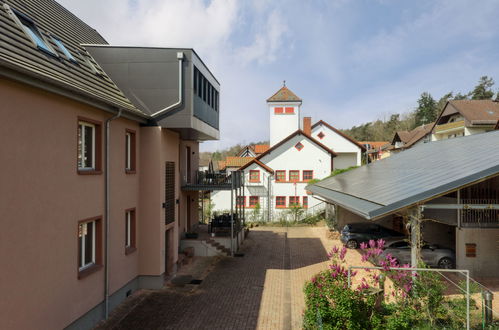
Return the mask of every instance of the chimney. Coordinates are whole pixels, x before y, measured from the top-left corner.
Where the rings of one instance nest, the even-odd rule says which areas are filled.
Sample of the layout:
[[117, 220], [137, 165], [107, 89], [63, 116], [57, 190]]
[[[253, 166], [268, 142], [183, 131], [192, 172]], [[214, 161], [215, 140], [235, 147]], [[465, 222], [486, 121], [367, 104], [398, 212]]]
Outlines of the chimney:
[[307, 135], [311, 136], [311, 117], [304, 117], [303, 120], [303, 132]]

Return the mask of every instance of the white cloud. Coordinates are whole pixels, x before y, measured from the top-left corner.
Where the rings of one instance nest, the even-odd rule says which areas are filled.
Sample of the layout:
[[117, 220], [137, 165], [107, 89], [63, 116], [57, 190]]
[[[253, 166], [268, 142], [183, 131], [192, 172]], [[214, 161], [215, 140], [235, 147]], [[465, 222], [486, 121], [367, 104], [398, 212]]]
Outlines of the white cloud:
[[255, 61], [260, 64], [264, 64], [273, 62], [280, 56], [286, 52], [286, 48], [284, 48], [284, 39], [288, 28], [286, 22], [283, 18], [278, 10], [273, 10], [270, 15], [268, 15], [267, 20], [255, 36], [252, 44], [238, 49], [236, 57], [244, 64], [248, 64]]

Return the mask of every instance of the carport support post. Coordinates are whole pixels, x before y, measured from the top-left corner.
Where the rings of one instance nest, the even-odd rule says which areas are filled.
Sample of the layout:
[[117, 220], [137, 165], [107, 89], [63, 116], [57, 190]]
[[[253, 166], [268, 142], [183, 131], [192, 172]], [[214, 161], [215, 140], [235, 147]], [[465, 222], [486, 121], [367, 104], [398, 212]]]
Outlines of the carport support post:
[[408, 210], [411, 232], [410, 236], [411, 242], [411, 267], [416, 268], [420, 260], [420, 252], [421, 230], [420, 226], [421, 220], [421, 211], [419, 207], [414, 207]]
[[231, 257], [235, 256], [234, 255], [233, 239], [234, 231], [234, 174], [232, 174], [231, 177], [231, 223], [231, 230], [230, 243], [230, 247]]

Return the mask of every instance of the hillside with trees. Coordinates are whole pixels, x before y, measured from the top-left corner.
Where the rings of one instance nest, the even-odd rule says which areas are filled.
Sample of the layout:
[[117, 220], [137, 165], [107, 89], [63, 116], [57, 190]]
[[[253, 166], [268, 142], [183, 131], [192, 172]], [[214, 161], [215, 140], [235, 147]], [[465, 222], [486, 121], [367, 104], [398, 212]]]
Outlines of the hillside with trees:
[[473, 90], [465, 94], [450, 92], [436, 99], [428, 92], [423, 92], [417, 101], [418, 107], [411, 112], [399, 114], [392, 114], [387, 121], [378, 120], [349, 128], [341, 131], [359, 141], [391, 141], [396, 131], [405, 130], [411, 130], [419, 126], [435, 121], [448, 100], [460, 100], [465, 99], [476, 100], [493, 99], [499, 101], [499, 93], [493, 92], [494, 80], [490, 77], [486, 76], [482, 76]]

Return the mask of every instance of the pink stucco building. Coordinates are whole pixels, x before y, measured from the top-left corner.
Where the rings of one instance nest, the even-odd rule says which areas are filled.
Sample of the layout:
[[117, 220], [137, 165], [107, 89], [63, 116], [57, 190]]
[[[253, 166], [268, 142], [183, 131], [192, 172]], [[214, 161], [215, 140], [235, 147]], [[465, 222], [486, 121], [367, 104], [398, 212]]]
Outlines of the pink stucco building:
[[[197, 191], [182, 191], [182, 186], [190, 181], [198, 167], [199, 141], [218, 139], [219, 83], [192, 49], [169, 49], [121, 48], [121, 63], [113, 63], [106, 57], [112, 49], [102, 36], [53, 0], [0, 0], [0, 155], [0, 225], [0, 259], [2, 263], [0, 270], [0, 329], [33, 329], [90, 328], [137, 288], [160, 288], [167, 277], [176, 273], [180, 236], [198, 224]], [[127, 72], [137, 72], [126, 77], [120, 76], [119, 67], [126, 67]], [[135, 59], [126, 61], [125, 55]], [[148, 63], [151, 57], [159, 59]], [[118, 59], [114, 52], [110, 58]]]

